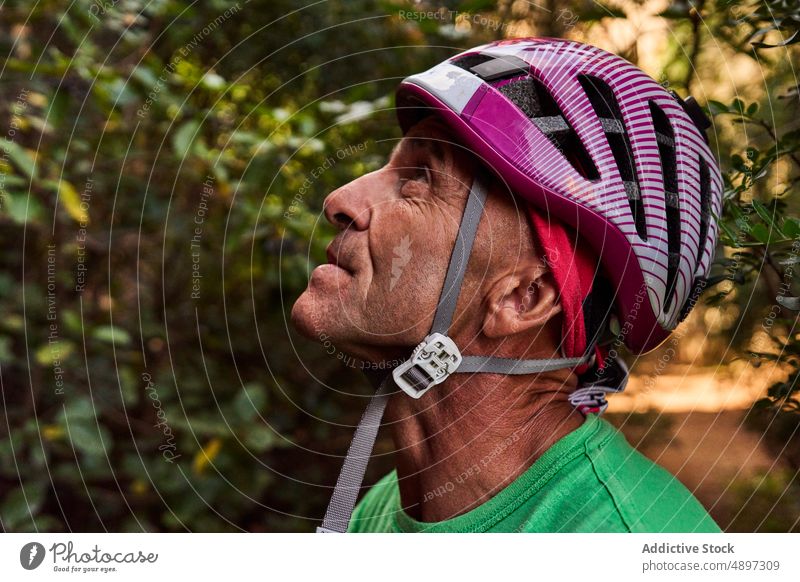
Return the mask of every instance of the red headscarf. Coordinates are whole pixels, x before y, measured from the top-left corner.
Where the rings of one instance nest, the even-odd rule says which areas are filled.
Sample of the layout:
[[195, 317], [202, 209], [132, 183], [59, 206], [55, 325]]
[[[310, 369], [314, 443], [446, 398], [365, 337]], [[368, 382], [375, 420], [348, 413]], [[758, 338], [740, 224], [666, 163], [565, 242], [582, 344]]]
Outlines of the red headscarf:
[[[539, 246], [543, 257], [557, 284], [563, 313], [562, 336], [562, 350], [565, 357], [582, 357], [587, 349], [587, 334], [583, 310], [584, 301], [591, 291], [598, 263], [597, 257], [586, 245], [582, 244], [576, 233], [559, 220], [550, 218], [538, 208], [528, 207], [535, 239]], [[587, 366], [581, 366], [576, 371], [583, 372]]]

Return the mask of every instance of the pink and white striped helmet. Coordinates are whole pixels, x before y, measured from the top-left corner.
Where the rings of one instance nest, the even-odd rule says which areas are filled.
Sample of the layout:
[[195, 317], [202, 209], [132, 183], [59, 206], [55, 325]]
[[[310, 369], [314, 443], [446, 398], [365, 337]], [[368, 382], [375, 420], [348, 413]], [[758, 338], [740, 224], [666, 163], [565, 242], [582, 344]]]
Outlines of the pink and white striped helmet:
[[579, 231], [582, 241], [597, 251], [604, 273], [616, 291], [614, 305], [626, 346], [635, 353], [647, 352], [663, 341], [692, 307], [708, 273], [716, 245], [723, 179], [704, 135], [708, 122], [693, 99], [681, 100], [624, 59], [592, 46], [560, 39], [530, 38], [496, 42], [471, 49], [402, 82], [397, 93], [398, 116], [404, 132], [425, 115], [436, 113], [518, 196]]

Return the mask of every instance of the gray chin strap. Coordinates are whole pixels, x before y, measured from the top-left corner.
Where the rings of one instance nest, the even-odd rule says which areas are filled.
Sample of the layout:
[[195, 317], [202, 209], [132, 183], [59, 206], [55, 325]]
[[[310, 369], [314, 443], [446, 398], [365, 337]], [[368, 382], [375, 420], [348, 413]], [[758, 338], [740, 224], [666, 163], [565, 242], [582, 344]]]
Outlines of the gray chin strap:
[[[323, 533], [343, 533], [347, 531], [390, 393], [398, 388], [413, 398], [419, 398], [434, 386], [443, 382], [454, 373], [534, 374], [566, 368], [572, 368], [592, 361], [594, 357], [522, 360], [485, 356], [462, 356], [452, 339], [447, 336], [487, 196], [486, 187], [477, 175], [473, 182], [464, 211], [430, 334], [413, 351], [410, 358], [385, 377], [367, 407], [356, 430], [327, 509], [322, 525], [316, 531]], [[597, 400], [597, 392], [605, 390], [598, 383], [587, 397]]]

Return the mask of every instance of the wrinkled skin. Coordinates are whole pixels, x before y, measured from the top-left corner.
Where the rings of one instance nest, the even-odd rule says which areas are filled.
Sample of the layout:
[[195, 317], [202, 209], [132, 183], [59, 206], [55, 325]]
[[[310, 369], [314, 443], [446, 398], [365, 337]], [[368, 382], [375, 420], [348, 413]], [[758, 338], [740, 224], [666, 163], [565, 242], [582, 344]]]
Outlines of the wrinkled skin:
[[[370, 362], [402, 361], [429, 332], [474, 172], [481, 164], [455, 142], [442, 124], [429, 117], [410, 129], [383, 168], [361, 177], [329, 194], [324, 205], [325, 217], [341, 230], [328, 249], [329, 263], [314, 269], [308, 287], [293, 307], [292, 321], [303, 334], [318, 341], [327, 336], [344, 353]], [[531, 376], [454, 375], [416, 401], [399, 392], [391, 398], [386, 417], [393, 429], [403, 505], [412, 516], [425, 521], [446, 519], [475, 507], [527, 469], [550, 445], [583, 422], [566, 399], [575, 382], [574, 374], [564, 370]], [[555, 284], [535, 248], [525, 210], [497, 179], [487, 178], [490, 190], [449, 333], [463, 353], [522, 358], [557, 358], [561, 315]], [[454, 478], [512, 433], [518, 438], [496, 463], [446, 497], [425, 499], [425, 492]]]
[[[292, 316], [298, 329], [313, 340], [326, 333], [342, 351], [371, 362], [404, 355], [429, 333], [476, 163], [473, 157], [452, 142], [450, 136], [439, 123], [430, 118], [411, 129], [383, 168], [359, 178], [328, 195], [324, 207], [326, 218], [342, 230], [328, 248], [329, 263], [314, 270], [308, 288], [295, 305]], [[535, 328], [538, 333], [513, 341], [524, 350], [509, 353], [518, 357], [530, 351], [532, 343], [548, 343], [553, 333], [542, 325], [559, 314], [550, 296], [549, 311], [528, 326], [525, 320], [541, 294], [552, 294], [552, 282], [534, 251], [530, 229], [523, 208], [495, 181], [475, 242], [450, 335], [464, 348], [482, 342], [482, 335], [505, 336]], [[521, 314], [520, 318], [498, 320], [497, 309]]]

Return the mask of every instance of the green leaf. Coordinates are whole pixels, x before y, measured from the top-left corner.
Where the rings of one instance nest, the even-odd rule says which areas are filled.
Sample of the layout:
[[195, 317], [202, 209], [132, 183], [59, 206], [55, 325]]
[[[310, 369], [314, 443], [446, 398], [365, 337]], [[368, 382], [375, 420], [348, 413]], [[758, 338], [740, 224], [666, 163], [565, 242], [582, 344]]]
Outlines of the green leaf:
[[687, 3], [679, 3], [672, 3], [663, 11], [657, 14], [657, 16], [668, 19], [677, 20], [683, 20], [688, 18], [691, 6]]
[[198, 436], [219, 436], [226, 437], [230, 436], [230, 427], [217, 417], [209, 418], [204, 418], [196, 414], [194, 417], [188, 420], [179, 416], [169, 416], [171, 425], [175, 428], [183, 429], [190, 431]]
[[752, 205], [754, 209], [758, 215], [770, 228], [770, 230], [778, 231], [779, 229], [774, 220], [772, 212], [761, 202], [757, 200], [753, 200]]
[[5, 178], [4, 185], [6, 189], [15, 188], [25, 190], [28, 188], [29, 180], [20, 176], [10, 174], [7, 170], [10, 170], [10, 166], [0, 165], [0, 172], [5, 173]]
[[708, 100], [707, 106], [709, 113], [713, 116], [729, 112], [729, 107], [721, 102], [713, 100]]
[[77, 335], [83, 333], [84, 324], [82, 319], [80, 313], [72, 309], [64, 309], [60, 314], [60, 318], [64, 324], [64, 328]]
[[792, 296], [785, 296], [778, 295], [776, 298], [777, 303], [783, 307], [792, 311], [800, 311], [800, 297]]
[[750, 235], [758, 241], [764, 244], [768, 244], [770, 237], [770, 233], [766, 226], [762, 224], [756, 224], [751, 227], [750, 231]]
[[490, 9], [495, 8], [495, 0], [469, 0], [461, 5], [461, 10], [464, 12], [472, 13]]
[[58, 184], [58, 196], [59, 200], [64, 207], [71, 218], [77, 223], [87, 223], [89, 218], [87, 212], [81, 208], [81, 201], [80, 196], [75, 188], [70, 183], [65, 180], [60, 180]]
[[35, 179], [35, 159], [31, 153], [13, 141], [6, 139], [0, 140], [0, 146], [17, 168], [23, 172], [28, 178]]
[[255, 419], [260, 411], [263, 409], [267, 401], [267, 397], [266, 392], [263, 386], [255, 384], [247, 384], [236, 396], [233, 403], [234, 409], [241, 419], [247, 421]]
[[111, 103], [118, 107], [124, 106], [132, 103], [136, 100], [136, 96], [133, 91], [131, 85], [125, 80], [121, 78], [115, 78], [106, 83], [107, 90]]
[[115, 326], [101, 326], [94, 329], [91, 336], [96, 340], [107, 343], [112, 343], [119, 346], [128, 346], [131, 342], [131, 337], [129, 333], [123, 329]]
[[59, 413], [56, 420], [66, 429], [67, 423], [79, 421], [93, 420], [95, 417], [95, 410], [91, 399], [86, 396], [81, 396], [69, 401]]
[[65, 340], [58, 341], [44, 344], [37, 349], [35, 353], [35, 358], [38, 363], [43, 366], [51, 366], [57, 363], [63, 363], [74, 351], [75, 347], [72, 342]]
[[48, 123], [55, 128], [61, 126], [69, 109], [69, 103], [70, 101], [68, 93], [62, 86], [56, 92], [52, 98], [47, 116]]
[[105, 455], [112, 442], [112, 437], [108, 430], [103, 426], [98, 423], [96, 420], [92, 421], [79, 420], [75, 422], [68, 422], [67, 428], [69, 437], [74, 447], [79, 451], [89, 456], [100, 456]]
[[42, 484], [38, 484], [21, 488], [14, 489], [8, 494], [0, 507], [0, 515], [3, 524], [6, 530], [11, 530], [15, 529], [25, 521], [29, 520], [38, 511], [44, 497], [44, 489]]
[[226, 82], [224, 78], [217, 74], [212, 72], [208, 72], [202, 77], [201, 82], [204, 87], [208, 89], [216, 91], [222, 89], [226, 86]]
[[769, 398], [761, 398], [755, 402], [753, 407], [759, 409], [767, 409], [771, 407], [773, 403], [772, 402]]
[[181, 159], [185, 158], [188, 154], [193, 143], [197, 139], [200, 123], [198, 120], [190, 120], [175, 131], [172, 137], [172, 142], [176, 155]]
[[259, 453], [264, 452], [274, 446], [276, 438], [274, 433], [268, 426], [258, 424], [254, 426], [248, 427], [244, 435], [243, 441], [249, 448]]
[[12, 193], [4, 199], [3, 211], [15, 222], [19, 224], [24, 224], [28, 222], [35, 222], [42, 217], [42, 207], [36, 199], [28, 195], [17, 193]]
[[120, 384], [121, 395], [124, 403], [128, 406], [136, 404], [139, 399], [139, 384], [138, 379], [132, 369], [125, 367], [120, 367], [118, 373]]
[[[579, 20], [583, 22], [589, 22], [598, 21], [604, 18], [627, 18], [626, 14], [622, 9], [608, 6], [599, 3], [595, 0], [592, 4], [579, 11], [578, 16]], [[565, 9], [563, 15], [570, 16], [569, 11]], [[566, 19], [560, 13], [555, 18]]]
[[774, 44], [770, 44], [761, 42], [752, 42], [751, 45], [755, 48], [775, 48], [788, 46], [796, 43], [800, 42], [800, 30], [794, 32], [791, 36], [778, 43]]
[[780, 140], [783, 147], [795, 148], [800, 147], [800, 129], [796, 129], [788, 132], [783, 135]]
[[787, 238], [794, 239], [800, 236], [800, 219], [793, 217], [787, 217], [784, 221], [783, 225], [781, 229], [783, 233]]
[[13, 358], [13, 353], [11, 349], [11, 338], [4, 336], [0, 336], [0, 364], [7, 364], [11, 362]]
[[154, 87], [158, 81], [158, 77], [151, 69], [144, 65], [137, 66], [131, 74], [131, 78], [139, 83], [148, 90]]

